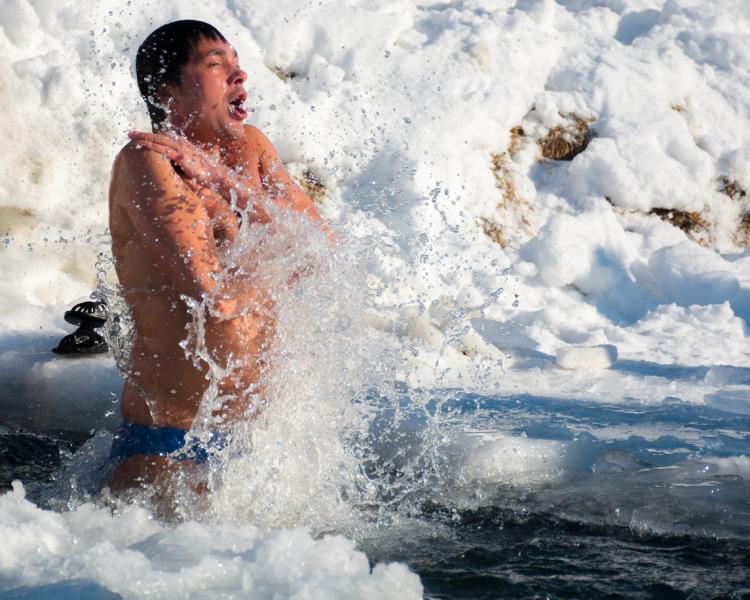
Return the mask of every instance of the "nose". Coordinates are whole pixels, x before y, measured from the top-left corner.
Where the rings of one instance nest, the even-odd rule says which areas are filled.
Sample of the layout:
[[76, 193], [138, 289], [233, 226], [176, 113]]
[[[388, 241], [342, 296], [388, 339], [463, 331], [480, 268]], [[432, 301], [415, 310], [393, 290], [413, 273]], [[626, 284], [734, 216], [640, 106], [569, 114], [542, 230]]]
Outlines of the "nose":
[[247, 79], [247, 73], [241, 68], [237, 67], [232, 73], [229, 78], [228, 82], [230, 85], [237, 84], [243, 84]]

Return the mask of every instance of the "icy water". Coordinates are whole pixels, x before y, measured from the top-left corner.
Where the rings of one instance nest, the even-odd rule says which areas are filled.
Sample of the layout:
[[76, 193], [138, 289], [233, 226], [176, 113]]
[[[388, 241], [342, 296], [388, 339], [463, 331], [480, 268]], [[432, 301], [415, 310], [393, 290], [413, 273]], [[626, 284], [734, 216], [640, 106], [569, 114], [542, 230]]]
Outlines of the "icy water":
[[[242, 0], [166, 3], [10, 1], [0, 5], [0, 94], [6, 107], [7, 156], [0, 163], [2, 240], [0, 374], [4, 390], [0, 437], [0, 490], [21, 479], [31, 506], [18, 485], [0, 497], [0, 598], [109, 597], [209, 598], [240, 597], [391, 598], [420, 595], [416, 577], [404, 570], [366, 567], [397, 560], [418, 574], [428, 598], [534, 597], [749, 597], [750, 489], [748, 330], [750, 319], [750, 252], [745, 248], [750, 197], [748, 1], [514, 0], [248, 3]], [[63, 333], [62, 312], [92, 292], [94, 263], [106, 263], [106, 197], [112, 161], [130, 129], [149, 127], [132, 71], [137, 46], [154, 27], [174, 18], [197, 18], [214, 23], [231, 40], [248, 72], [250, 120], [272, 140], [292, 174], [312, 182], [338, 239], [362, 246], [332, 258], [284, 217], [277, 221], [293, 235], [264, 237], [257, 230], [225, 257], [232, 266], [248, 266], [261, 287], [278, 290], [302, 272], [311, 278], [279, 298], [278, 376], [268, 376], [270, 418], [236, 444], [246, 457], [230, 457], [212, 474], [212, 502], [179, 525], [160, 522], [137, 500], [116, 509], [59, 468], [98, 475], [79, 455], [106, 456], [106, 431], [87, 445], [86, 435], [49, 433], [56, 426], [90, 434], [115, 409], [127, 363], [127, 335], [112, 350], [120, 370], [95, 362], [58, 360], [47, 351]], [[614, 344], [621, 358], [611, 371], [557, 369], [557, 351]], [[574, 160], [555, 161], [541, 154], [559, 131], [575, 135], [584, 124], [593, 138]], [[199, 309], [185, 351], [205, 360]], [[701, 216], [686, 236], [671, 219], [683, 211]], [[26, 429], [2, 429], [16, 417], [34, 420]], [[428, 389], [390, 390], [393, 379]], [[360, 593], [372, 580], [388, 593]], [[356, 563], [365, 568], [352, 574], [338, 565]], [[290, 551], [279, 560], [263, 559], [281, 548]], [[447, 387], [495, 395], [476, 397]], [[204, 412], [218, 399], [209, 393]]]
[[[738, 474], [750, 452], [750, 416], [727, 413], [708, 408], [673, 404], [657, 407], [591, 404], [579, 401], [519, 395], [499, 398], [444, 392], [425, 402], [413, 402], [405, 392], [398, 410], [384, 400], [371, 424], [369, 437], [381, 462], [372, 459], [366, 470], [381, 487], [382, 504], [372, 518], [376, 526], [363, 529], [357, 543], [372, 562], [402, 561], [419, 574], [428, 598], [632, 597], [636, 598], [750, 598], [750, 485]], [[5, 490], [15, 477], [24, 480], [30, 496], [83, 441], [80, 437], [3, 430], [0, 434], [0, 481]], [[69, 584], [54, 586], [55, 597], [79, 597], [103, 591]], [[38, 597], [44, 587], [5, 592], [2, 598]], [[385, 519], [384, 507], [399, 516]]]
[[[511, 480], [483, 491], [484, 499], [423, 503], [419, 517], [440, 525], [434, 537], [397, 540], [388, 552], [364, 544], [371, 559], [406, 560], [420, 575], [428, 595], [439, 598], [550, 597], [606, 597], [681, 598], [748, 597], [750, 589], [750, 486], [736, 475], [721, 475], [716, 465], [731, 456], [748, 454], [750, 418], [698, 407], [670, 406], [651, 408], [593, 405], [579, 402], [524, 396], [501, 398], [466, 396], [442, 406], [454, 415], [457, 424], [469, 413], [476, 426], [472, 434], [487, 439], [501, 432], [522, 439], [562, 443], [564, 455], [554, 474], [540, 472], [535, 480], [519, 486]], [[476, 486], [466, 482], [464, 492], [476, 492]], [[521, 480], [531, 473], [515, 474]], [[638, 433], [650, 432], [649, 439]]]

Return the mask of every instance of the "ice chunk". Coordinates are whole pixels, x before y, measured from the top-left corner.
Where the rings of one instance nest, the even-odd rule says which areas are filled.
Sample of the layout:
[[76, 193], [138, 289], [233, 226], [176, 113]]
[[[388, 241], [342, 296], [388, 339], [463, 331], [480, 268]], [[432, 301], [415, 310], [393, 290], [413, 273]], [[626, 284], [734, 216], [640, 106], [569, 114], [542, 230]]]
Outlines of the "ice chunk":
[[[340, 535], [329, 535], [316, 539], [302, 528], [278, 529], [265, 533], [251, 525], [195, 523], [189, 522], [173, 527], [165, 527], [156, 522], [146, 510], [137, 506], [128, 506], [113, 514], [110, 509], [84, 504], [69, 512], [57, 513], [40, 509], [24, 498], [24, 488], [16, 481], [13, 491], [0, 496], [0, 528], [4, 537], [0, 558], [3, 568], [3, 587], [37, 586], [73, 580], [85, 580], [128, 598], [147, 596], [163, 598], [249, 596], [256, 598], [289, 597], [342, 598], [421, 598], [423, 589], [418, 577], [402, 564], [378, 564], [371, 568], [366, 556], [355, 548], [355, 542]], [[48, 597], [63, 597], [59, 586]]]
[[599, 345], [601, 346], [583, 347], [566, 347], [560, 348], [557, 352], [556, 362], [559, 367], [571, 370], [604, 369], [611, 367], [613, 363], [617, 360], [617, 350], [615, 346], [611, 345]]
[[618, 449], [607, 449], [600, 454], [592, 467], [592, 471], [596, 474], [613, 474], [634, 471], [649, 466], [633, 454], [624, 450]]
[[532, 439], [519, 436], [497, 436], [485, 439], [476, 445], [468, 442], [463, 463], [463, 472], [470, 479], [477, 481], [499, 483], [510, 485], [525, 485], [534, 483], [554, 481], [562, 476], [563, 459], [566, 443], [556, 440]]
[[704, 378], [705, 382], [710, 385], [715, 385], [719, 386], [724, 385], [750, 384], [750, 369], [746, 368], [728, 366], [716, 365], [710, 367]]
[[740, 414], [750, 414], [750, 388], [744, 388], [742, 389], [726, 389], [709, 394], [704, 397], [707, 406], [726, 412]]

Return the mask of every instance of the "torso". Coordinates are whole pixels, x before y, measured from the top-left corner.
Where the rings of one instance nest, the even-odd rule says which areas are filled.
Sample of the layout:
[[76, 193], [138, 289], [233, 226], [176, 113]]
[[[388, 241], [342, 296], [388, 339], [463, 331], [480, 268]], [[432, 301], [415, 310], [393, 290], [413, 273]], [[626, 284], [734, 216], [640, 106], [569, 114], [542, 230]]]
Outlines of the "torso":
[[[187, 337], [192, 320], [185, 303], [166, 283], [168, 278], [164, 271], [170, 267], [158, 260], [158, 240], [145, 239], [128, 214], [125, 207], [130, 200], [128, 189], [141, 175], [129, 172], [125, 163], [118, 158], [114, 163], [110, 191], [110, 230], [116, 271], [127, 301], [132, 311], [136, 333], [131, 353], [121, 405], [123, 419], [133, 423], [190, 429], [202, 397], [208, 386], [206, 364], [199, 361], [199, 367], [186, 357], [181, 344]], [[241, 331], [241, 347], [223, 345], [220, 352], [224, 356], [229, 352], [253, 354], [273, 335], [273, 322], [259, 323], [256, 314], [205, 327], [205, 338], [210, 346], [219, 340], [226, 341], [226, 327]], [[226, 201], [208, 190], [201, 190], [185, 183], [183, 193], [205, 195], [204, 202], [215, 202], [219, 218], [213, 219], [216, 243], [230, 243], [237, 232], [235, 218]], [[239, 376], [244, 387], [258, 378], [258, 369], [249, 368]], [[246, 175], [260, 178], [257, 165], [247, 161], [243, 166]], [[228, 412], [242, 413], [241, 401], [227, 408]], [[220, 383], [225, 388], [234, 387], [236, 379]]]

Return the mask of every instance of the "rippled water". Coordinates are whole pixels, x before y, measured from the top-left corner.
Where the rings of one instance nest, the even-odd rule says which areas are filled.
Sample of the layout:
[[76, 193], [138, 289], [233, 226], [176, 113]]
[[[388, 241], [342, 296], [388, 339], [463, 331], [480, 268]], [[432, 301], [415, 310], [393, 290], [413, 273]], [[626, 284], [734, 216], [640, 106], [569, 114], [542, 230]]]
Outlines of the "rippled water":
[[[672, 405], [654, 407], [598, 405], [569, 400], [523, 396], [497, 398], [442, 392], [425, 402], [412, 400], [425, 394], [404, 392], [398, 411], [384, 400], [370, 400], [380, 409], [371, 424], [372, 455], [365, 471], [379, 480], [381, 504], [368, 515], [372, 523], [357, 530], [358, 544], [372, 561], [404, 561], [421, 576], [428, 598], [558, 597], [739, 598], [750, 596], [750, 484], [735, 471], [742, 471], [742, 457], [750, 455], [750, 416], [725, 413], [704, 407]], [[39, 484], [54, 475], [55, 468], [83, 441], [75, 438], [4, 430], [0, 436], [0, 478], [5, 489], [14, 477]]]
[[525, 396], [494, 398], [465, 395], [441, 404], [454, 426], [486, 441], [503, 432], [526, 442], [555, 441], [562, 447], [562, 458], [549, 473], [516, 477], [490, 484], [459, 477], [462, 467], [454, 463], [453, 480], [462, 480], [438, 501], [423, 501], [415, 518], [429, 522], [428, 534], [362, 542], [372, 560], [405, 560], [419, 573], [429, 594], [437, 598], [554, 597], [645, 597], [672, 598], [745, 597], [750, 593], [750, 484], [727, 466], [750, 451], [750, 418], [696, 406], [605, 406], [565, 400]]
[[71, 455], [75, 449], [79, 447], [84, 440], [80, 436], [61, 433], [42, 433], [17, 429], [10, 429], [0, 426], [0, 490], [10, 490], [13, 479], [36, 484], [47, 482], [57, 471], [61, 464], [61, 458]]

